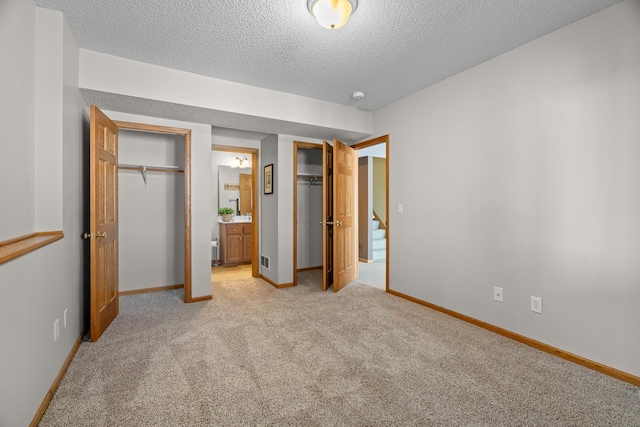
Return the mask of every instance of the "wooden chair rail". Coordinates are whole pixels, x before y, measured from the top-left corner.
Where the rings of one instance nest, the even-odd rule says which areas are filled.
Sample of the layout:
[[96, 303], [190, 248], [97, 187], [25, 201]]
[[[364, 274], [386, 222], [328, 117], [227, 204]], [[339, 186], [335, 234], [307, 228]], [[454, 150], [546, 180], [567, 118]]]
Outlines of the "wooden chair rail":
[[63, 238], [64, 236], [63, 231], [50, 231], [48, 232], [37, 232], [0, 242], [0, 264], [4, 263], [33, 251]]

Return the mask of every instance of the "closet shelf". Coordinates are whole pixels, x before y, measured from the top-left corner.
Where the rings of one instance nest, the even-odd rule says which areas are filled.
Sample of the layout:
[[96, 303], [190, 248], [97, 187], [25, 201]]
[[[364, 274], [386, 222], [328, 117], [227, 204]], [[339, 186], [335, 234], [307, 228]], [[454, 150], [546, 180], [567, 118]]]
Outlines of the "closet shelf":
[[141, 172], [146, 189], [147, 183], [147, 172], [160, 172], [181, 173], [185, 171], [182, 169], [178, 166], [154, 166], [140, 165], [122, 164], [118, 164], [118, 169], [127, 170], [136, 170]]

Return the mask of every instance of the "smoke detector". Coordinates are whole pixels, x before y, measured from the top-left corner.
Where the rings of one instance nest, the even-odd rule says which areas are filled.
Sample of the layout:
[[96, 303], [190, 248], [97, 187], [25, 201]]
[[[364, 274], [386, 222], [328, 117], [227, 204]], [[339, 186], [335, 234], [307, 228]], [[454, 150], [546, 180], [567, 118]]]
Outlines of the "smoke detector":
[[360, 91], [355, 91], [354, 93], [353, 91], [352, 98], [355, 100], [362, 100], [365, 96], [364, 92]]

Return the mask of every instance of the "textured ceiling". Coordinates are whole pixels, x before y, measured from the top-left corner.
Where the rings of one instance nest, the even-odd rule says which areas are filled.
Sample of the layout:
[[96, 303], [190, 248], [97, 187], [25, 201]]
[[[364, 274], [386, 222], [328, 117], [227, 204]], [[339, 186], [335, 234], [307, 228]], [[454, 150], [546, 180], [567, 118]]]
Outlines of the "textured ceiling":
[[[62, 10], [80, 47], [126, 58], [228, 80], [357, 107], [367, 110], [373, 110], [614, 4], [620, 0], [480, 0], [466, 1], [444, 0], [360, 0], [357, 9], [345, 27], [332, 31], [321, 28], [307, 10], [307, 0], [34, 0], [37, 6]], [[359, 102], [350, 98], [355, 90], [365, 92], [367, 97]]]

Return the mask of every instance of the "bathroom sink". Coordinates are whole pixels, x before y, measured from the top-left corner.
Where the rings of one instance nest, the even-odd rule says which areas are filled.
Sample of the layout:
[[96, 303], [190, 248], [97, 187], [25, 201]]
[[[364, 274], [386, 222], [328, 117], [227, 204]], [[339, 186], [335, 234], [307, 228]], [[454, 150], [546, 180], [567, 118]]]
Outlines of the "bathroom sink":
[[251, 222], [251, 216], [245, 215], [240, 215], [238, 216], [234, 216], [231, 218], [231, 222]]

